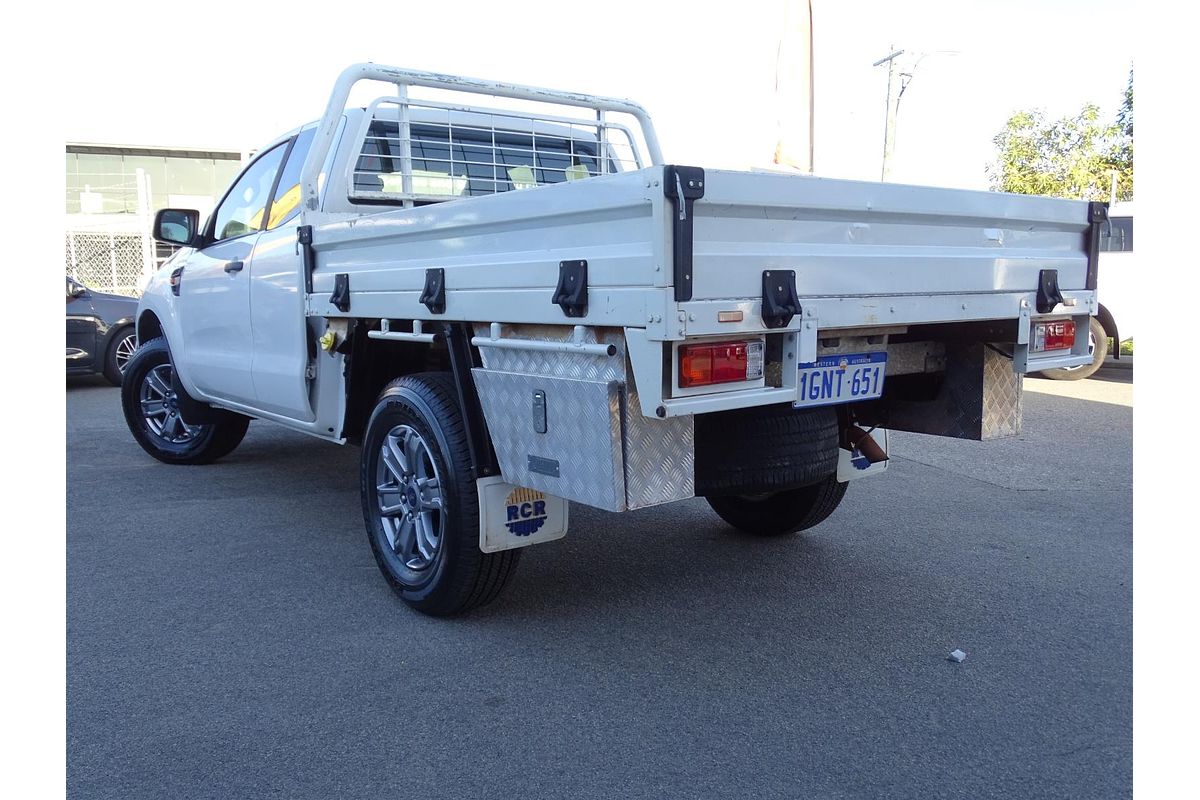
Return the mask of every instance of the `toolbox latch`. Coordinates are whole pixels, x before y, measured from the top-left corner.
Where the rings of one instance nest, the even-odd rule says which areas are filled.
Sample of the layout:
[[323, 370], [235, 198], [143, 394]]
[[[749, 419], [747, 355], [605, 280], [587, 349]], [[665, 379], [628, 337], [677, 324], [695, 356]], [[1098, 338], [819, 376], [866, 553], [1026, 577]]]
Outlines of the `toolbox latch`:
[[785, 328], [801, 310], [796, 288], [794, 270], [765, 270], [762, 274], [762, 296], [761, 317], [767, 328]]

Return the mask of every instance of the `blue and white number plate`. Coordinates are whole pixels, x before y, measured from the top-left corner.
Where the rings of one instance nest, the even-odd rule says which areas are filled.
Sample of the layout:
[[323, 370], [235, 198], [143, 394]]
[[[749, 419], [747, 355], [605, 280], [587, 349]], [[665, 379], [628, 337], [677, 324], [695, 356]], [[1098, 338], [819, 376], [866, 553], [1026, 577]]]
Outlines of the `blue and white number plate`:
[[875, 353], [822, 356], [816, 362], [800, 364], [797, 383], [798, 391], [794, 407], [810, 407], [837, 404], [880, 397], [883, 388], [887, 355], [884, 351]]

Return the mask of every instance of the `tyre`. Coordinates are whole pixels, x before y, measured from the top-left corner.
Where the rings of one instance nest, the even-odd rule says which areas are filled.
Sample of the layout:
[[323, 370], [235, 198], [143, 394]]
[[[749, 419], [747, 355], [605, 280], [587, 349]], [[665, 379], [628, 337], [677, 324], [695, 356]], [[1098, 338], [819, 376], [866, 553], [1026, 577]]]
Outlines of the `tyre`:
[[839, 505], [845, 495], [847, 484], [838, 482], [835, 476], [831, 476], [816, 484], [764, 495], [734, 495], [710, 496], [706, 498], [713, 509], [725, 522], [746, 533], [762, 536], [774, 536], [797, 532], [814, 527], [829, 517]]
[[420, 373], [395, 380], [382, 391], [365, 430], [360, 457], [361, 500], [368, 539], [378, 566], [393, 590], [412, 608], [433, 616], [449, 616], [462, 613], [494, 600], [507, 584], [520, 558], [519, 549], [486, 554], [479, 547], [479, 503], [464, 426], [453, 381], [447, 373]]
[[795, 410], [788, 403], [698, 415], [695, 419], [695, 491], [697, 495], [729, 495], [771, 493], [815, 484], [836, 473], [838, 458], [839, 427], [836, 409], [829, 407]]
[[219, 421], [202, 424], [187, 424], [180, 415], [179, 400], [173, 389], [173, 368], [166, 339], [157, 338], [141, 345], [127, 362], [121, 385], [122, 407], [127, 424], [136, 441], [148, 454], [165, 463], [176, 464], [200, 464], [209, 463], [228, 454], [243, 440], [250, 418], [229, 412], [221, 414]]
[[134, 326], [130, 325], [117, 331], [111, 341], [104, 360], [103, 373], [106, 379], [115, 386], [120, 386], [122, 382], [122, 376], [127, 366], [129, 360], [137, 349], [136, 332]]
[[1109, 338], [1102, 325], [1097, 318], [1091, 316], [1089, 328], [1089, 353], [1093, 355], [1092, 363], [1083, 365], [1042, 371], [1040, 376], [1054, 380], [1081, 380], [1089, 377], [1099, 370], [1104, 363], [1109, 351]]

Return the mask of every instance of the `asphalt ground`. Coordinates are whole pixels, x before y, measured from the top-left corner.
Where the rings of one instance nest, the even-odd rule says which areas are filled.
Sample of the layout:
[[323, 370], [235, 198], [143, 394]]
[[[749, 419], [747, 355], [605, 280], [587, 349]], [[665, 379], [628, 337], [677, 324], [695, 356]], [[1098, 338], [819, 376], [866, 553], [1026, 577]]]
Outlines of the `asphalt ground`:
[[[67, 381], [67, 787], [71, 798], [691, 797], [888, 798], [1112, 798], [1131, 793], [1131, 477], [1132, 371], [1106, 369], [1084, 383], [1026, 380], [1024, 433], [986, 444], [895, 433], [887, 475], [853, 484], [843, 505], [826, 523], [802, 536], [763, 541], [733, 533], [699, 499], [618, 516], [574, 505], [568, 538], [526, 551], [513, 585], [496, 603], [465, 618], [437, 621], [412, 612], [393, 595], [376, 570], [363, 532], [356, 480], [357, 453], [256, 422], [238, 451], [214, 466], [173, 468], [151, 460], [131, 440], [120, 414], [117, 391], [98, 379]], [[961, 664], [946, 659], [956, 647], [969, 655]]]

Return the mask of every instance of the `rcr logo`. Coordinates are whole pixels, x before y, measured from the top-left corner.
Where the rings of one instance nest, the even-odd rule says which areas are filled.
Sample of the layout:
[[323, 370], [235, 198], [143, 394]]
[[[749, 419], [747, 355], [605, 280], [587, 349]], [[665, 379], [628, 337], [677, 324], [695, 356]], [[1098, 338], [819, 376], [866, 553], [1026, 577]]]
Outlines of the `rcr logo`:
[[540, 492], [521, 487], [511, 492], [506, 499], [506, 526], [511, 533], [518, 536], [529, 536], [536, 532], [544, 525], [547, 517], [545, 496]]

